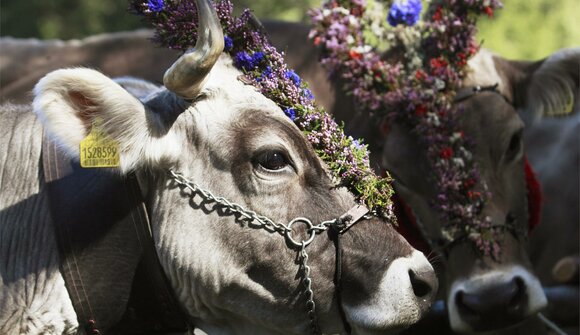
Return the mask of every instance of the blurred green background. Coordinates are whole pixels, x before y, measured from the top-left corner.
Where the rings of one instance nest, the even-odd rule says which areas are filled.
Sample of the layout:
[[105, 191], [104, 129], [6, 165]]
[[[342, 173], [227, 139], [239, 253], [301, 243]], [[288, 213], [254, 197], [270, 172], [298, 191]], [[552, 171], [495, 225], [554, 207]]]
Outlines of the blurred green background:
[[[544, 57], [554, 51], [564, 47], [580, 46], [580, 0], [504, 0], [505, 8], [497, 12], [493, 20], [485, 19], [481, 21], [479, 38], [484, 40], [484, 46], [508, 58], [521, 59], [536, 59]], [[126, 13], [127, 2], [122, 0], [0, 0], [0, 35], [4, 36], [70, 39], [82, 37], [98, 33], [132, 29], [145, 26], [137, 18]], [[233, 0], [237, 8], [246, 7], [252, 8], [258, 17], [308, 22], [307, 9], [320, 4], [320, 0]]]

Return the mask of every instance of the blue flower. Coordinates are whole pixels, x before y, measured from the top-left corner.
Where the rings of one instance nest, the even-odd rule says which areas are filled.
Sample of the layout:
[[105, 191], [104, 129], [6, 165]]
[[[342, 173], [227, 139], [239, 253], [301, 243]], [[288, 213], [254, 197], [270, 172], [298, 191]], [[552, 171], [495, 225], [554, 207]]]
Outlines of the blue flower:
[[224, 35], [224, 51], [230, 51], [233, 47], [233, 39], [226, 35]]
[[292, 70], [287, 70], [284, 75], [286, 79], [290, 79], [296, 86], [299, 86], [301, 83], [301, 78]]
[[312, 90], [307, 89], [303, 89], [302, 91], [302, 95], [308, 100], [309, 100], [309, 101], [314, 99], [314, 97], [311, 91]]
[[164, 9], [165, 5], [164, 0], [148, 0], [147, 2], [147, 6], [150, 11], [155, 12], [160, 12]]
[[241, 68], [247, 71], [252, 70], [264, 60], [265, 56], [264, 52], [257, 52], [251, 55], [251, 56], [247, 53], [243, 51], [239, 51], [234, 57], [234, 62], [237, 68]]
[[254, 68], [252, 57], [247, 53], [243, 51], [241, 51], [235, 54], [234, 61], [236, 67], [241, 68], [245, 70], [250, 70]]
[[271, 76], [272, 72], [272, 68], [269, 66], [267, 66], [262, 73], [259, 79], [268, 78]]
[[264, 52], [258, 51], [259, 52], [255, 52], [252, 56], [252, 60], [253, 66], [254, 68], [257, 64], [258, 66], [264, 58], [265, 56]]
[[389, 11], [388, 15], [387, 20], [390, 25], [394, 27], [400, 24], [405, 24], [411, 26], [415, 24], [419, 19], [422, 9], [422, 5], [420, 0], [396, 0], [392, 5]]
[[290, 107], [284, 110], [284, 113], [293, 121], [295, 120], [296, 116], [296, 110], [294, 108]]

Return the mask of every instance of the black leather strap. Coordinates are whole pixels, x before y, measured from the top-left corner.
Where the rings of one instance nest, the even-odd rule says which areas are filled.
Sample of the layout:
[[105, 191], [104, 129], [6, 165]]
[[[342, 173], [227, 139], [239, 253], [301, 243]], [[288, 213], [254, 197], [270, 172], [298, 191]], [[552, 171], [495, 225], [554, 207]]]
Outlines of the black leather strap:
[[351, 328], [350, 324], [347, 319], [346, 314], [342, 305], [342, 255], [341, 236], [343, 232], [341, 225], [331, 225], [329, 229], [329, 238], [333, 241], [335, 248], [336, 255], [335, 258], [335, 268], [334, 283], [335, 289], [334, 293], [340, 316], [346, 333], [351, 335]]
[[45, 139], [43, 145], [43, 168], [49, 194], [49, 204], [59, 247], [62, 273], [80, 325], [89, 334], [148, 334], [162, 332], [184, 332], [192, 328], [176, 303], [158, 260], [150, 231], [148, 215], [135, 177], [123, 178], [114, 168], [84, 169], [77, 163], [65, 157], [55, 144]]

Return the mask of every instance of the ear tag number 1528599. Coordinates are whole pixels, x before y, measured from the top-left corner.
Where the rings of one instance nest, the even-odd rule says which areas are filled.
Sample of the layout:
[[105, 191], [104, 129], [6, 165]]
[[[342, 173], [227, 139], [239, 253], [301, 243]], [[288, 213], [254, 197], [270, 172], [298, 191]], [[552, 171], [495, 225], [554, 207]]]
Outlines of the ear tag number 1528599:
[[80, 165], [84, 168], [99, 168], [118, 167], [120, 163], [118, 144], [117, 142], [109, 137], [102, 130], [100, 121], [94, 121], [90, 132], [80, 143]]

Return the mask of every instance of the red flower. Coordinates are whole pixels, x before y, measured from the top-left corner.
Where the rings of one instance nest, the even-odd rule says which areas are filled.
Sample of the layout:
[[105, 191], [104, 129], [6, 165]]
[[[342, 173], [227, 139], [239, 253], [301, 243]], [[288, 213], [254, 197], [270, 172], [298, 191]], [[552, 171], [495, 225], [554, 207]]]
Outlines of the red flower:
[[427, 110], [427, 109], [424, 105], [420, 105], [416, 107], [415, 114], [418, 116], [422, 116], [426, 114]]
[[448, 64], [446, 60], [441, 57], [437, 57], [439, 58], [434, 58], [430, 60], [430, 64], [431, 68], [436, 69], [447, 67]]
[[443, 159], [450, 159], [453, 155], [453, 149], [449, 147], [446, 147], [441, 150], [440, 155]]
[[313, 41], [313, 42], [315, 46], [319, 46], [321, 42], [321, 38], [319, 37], [315, 37]]
[[442, 9], [440, 5], [436, 10], [432, 18], [434, 22], [440, 21], [442, 17]]
[[458, 67], [462, 67], [466, 65], [467, 61], [466, 63], [467, 58], [465, 54], [463, 52], [459, 52], [457, 55], [459, 59], [457, 62]]
[[415, 78], [419, 81], [421, 81], [425, 79], [426, 79], [426, 74], [425, 72], [421, 70], [417, 70], [415, 74]]
[[358, 60], [362, 58], [362, 54], [359, 53], [353, 50], [350, 50], [349, 53], [350, 58], [352, 59], [356, 59]]
[[468, 191], [467, 193], [469, 198], [472, 199], [478, 198], [481, 197], [481, 193], [476, 191]]
[[473, 179], [468, 179], [463, 182], [463, 185], [466, 190], [467, 189], [472, 188], [475, 184], [475, 180]]
[[491, 18], [494, 14], [493, 9], [492, 7], [486, 6], [484, 9], [486, 14]]

